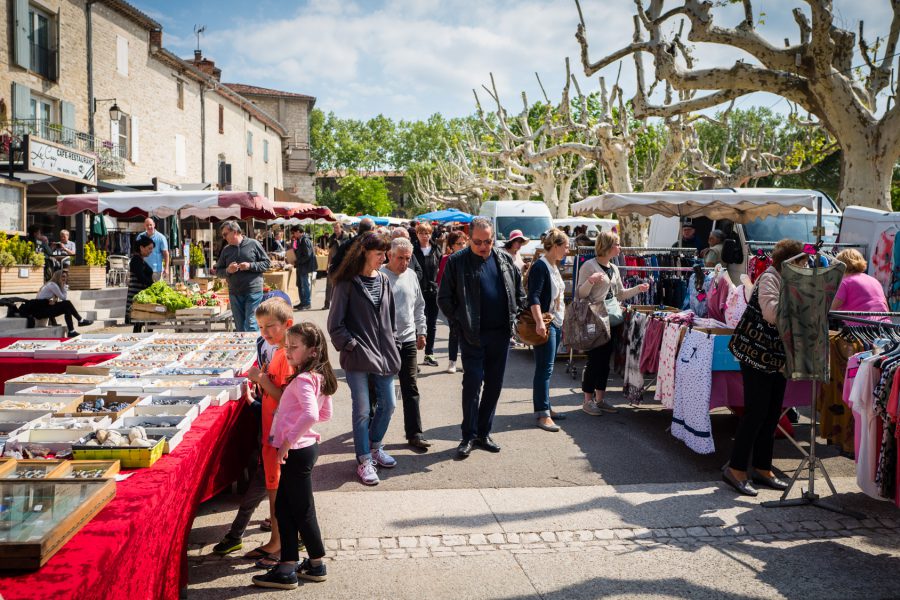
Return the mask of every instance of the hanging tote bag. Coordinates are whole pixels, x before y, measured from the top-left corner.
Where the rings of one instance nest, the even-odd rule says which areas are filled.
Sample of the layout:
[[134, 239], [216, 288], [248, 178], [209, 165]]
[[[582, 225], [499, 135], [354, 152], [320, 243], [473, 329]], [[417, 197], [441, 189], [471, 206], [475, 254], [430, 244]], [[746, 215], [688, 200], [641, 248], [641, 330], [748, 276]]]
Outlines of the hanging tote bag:
[[610, 328], [608, 316], [604, 315], [601, 305], [592, 305], [588, 298], [581, 299], [576, 297], [566, 309], [562, 329], [563, 342], [570, 348], [579, 352], [584, 352], [605, 344], [610, 341]]
[[775, 373], [781, 371], [786, 361], [784, 346], [776, 327], [766, 321], [763, 317], [758, 296], [758, 286], [755, 286], [750, 299], [729, 343], [729, 349], [738, 361], [766, 373]]

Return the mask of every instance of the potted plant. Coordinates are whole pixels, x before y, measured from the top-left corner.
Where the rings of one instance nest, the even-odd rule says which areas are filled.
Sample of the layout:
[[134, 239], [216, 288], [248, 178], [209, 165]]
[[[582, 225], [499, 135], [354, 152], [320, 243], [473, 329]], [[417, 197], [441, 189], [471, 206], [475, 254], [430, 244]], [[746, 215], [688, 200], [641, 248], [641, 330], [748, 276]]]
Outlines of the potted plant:
[[101, 250], [91, 241], [85, 245], [84, 251], [85, 265], [73, 265], [69, 267], [69, 287], [76, 290], [97, 289], [102, 289], [106, 284], [107, 253]]
[[39, 291], [44, 282], [43, 271], [45, 256], [35, 251], [32, 243], [16, 237], [9, 237], [4, 233], [0, 233], [0, 294], [30, 293]]
[[199, 244], [191, 244], [189, 251], [189, 265], [191, 269], [191, 276], [195, 278], [200, 278], [205, 277], [205, 271], [206, 261], [202, 246]]

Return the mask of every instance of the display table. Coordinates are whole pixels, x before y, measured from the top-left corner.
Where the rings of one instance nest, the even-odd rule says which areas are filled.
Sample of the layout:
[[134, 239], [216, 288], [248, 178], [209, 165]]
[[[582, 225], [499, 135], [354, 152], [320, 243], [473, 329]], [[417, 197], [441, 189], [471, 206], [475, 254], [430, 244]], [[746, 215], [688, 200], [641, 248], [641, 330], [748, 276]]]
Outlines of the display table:
[[[6, 357], [0, 358], [0, 384], [20, 376], [32, 373], [64, 373], [69, 366], [90, 366], [117, 357], [118, 353], [113, 354], [97, 355], [81, 359], [39, 359], [15, 357]], [[19, 340], [42, 339], [47, 338], [0, 338], [0, 348], [4, 348]]]
[[257, 421], [245, 402], [240, 400], [209, 408], [195, 420], [180, 445], [150, 468], [133, 470], [129, 478], [117, 484], [116, 497], [91, 521], [86, 525], [40, 570], [16, 575], [0, 574], [0, 593], [5, 600], [20, 600], [40, 598], [59, 600], [79, 600], [91, 598], [165, 599], [178, 600], [180, 589], [187, 585], [187, 541], [198, 505], [234, 481], [242, 471], [257, 442]]

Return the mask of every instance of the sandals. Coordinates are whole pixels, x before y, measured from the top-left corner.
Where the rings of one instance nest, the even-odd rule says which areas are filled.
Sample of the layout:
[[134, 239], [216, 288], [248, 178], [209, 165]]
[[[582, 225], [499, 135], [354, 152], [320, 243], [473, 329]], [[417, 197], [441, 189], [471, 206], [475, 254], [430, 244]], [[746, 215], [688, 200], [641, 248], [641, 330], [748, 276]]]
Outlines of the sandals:
[[280, 550], [278, 554], [272, 553], [265, 553], [263, 550], [264, 556], [260, 558], [254, 564], [255, 567], [259, 569], [270, 569], [278, 565], [280, 561]]
[[272, 530], [272, 526], [271, 521], [268, 517], [261, 522], [259, 527], [261, 531], [265, 531], [267, 532]]

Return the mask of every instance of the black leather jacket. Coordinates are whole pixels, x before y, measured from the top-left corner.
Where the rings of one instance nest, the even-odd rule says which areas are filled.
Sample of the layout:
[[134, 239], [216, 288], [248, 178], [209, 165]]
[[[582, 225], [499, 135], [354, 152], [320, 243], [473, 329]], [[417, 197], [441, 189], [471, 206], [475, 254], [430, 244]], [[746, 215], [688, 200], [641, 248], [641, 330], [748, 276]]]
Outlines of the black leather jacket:
[[[480, 333], [481, 329], [479, 267], [484, 261], [469, 248], [465, 248], [450, 257], [445, 268], [438, 294], [438, 304], [441, 310], [448, 319], [452, 328], [465, 338], [466, 342], [475, 346], [480, 346]], [[510, 308], [507, 325], [510, 335], [513, 330], [516, 317], [525, 305], [525, 296], [520, 272], [506, 253], [491, 249], [498, 262], [507, 296], [507, 304]]]
[[420, 268], [416, 271], [419, 278], [420, 287], [424, 296], [436, 297], [438, 288], [436, 281], [439, 266], [442, 255], [440, 249], [434, 243], [430, 243], [431, 251], [428, 256], [425, 256], [417, 239], [413, 243], [413, 255]]

